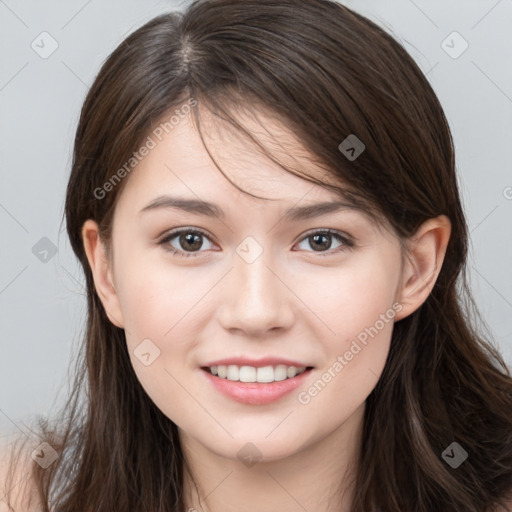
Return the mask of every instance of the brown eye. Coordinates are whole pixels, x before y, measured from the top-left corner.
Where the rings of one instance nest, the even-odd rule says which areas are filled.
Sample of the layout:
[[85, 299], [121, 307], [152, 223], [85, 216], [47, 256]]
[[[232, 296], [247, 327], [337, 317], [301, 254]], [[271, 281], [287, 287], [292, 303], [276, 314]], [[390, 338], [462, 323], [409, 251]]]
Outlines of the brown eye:
[[[209, 240], [209, 239], [204, 232], [194, 229], [183, 229], [169, 233], [158, 243], [164, 246], [164, 249], [176, 255], [189, 257], [190, 256], [195, 256], [194, 252], [204, 252], [200, 250], [204, 243], [204, 239]], [[176, 238], [180, 247], [176, 247], [169, 243]]]
[[[314, 250], [309, 252], [317, 252], [330, 254], [339, 252], [353, 247], [354, 245], [352, 241], [340, 233], [330, 230], [319, 231], [313, 232], [303, 238], [300, 243], [308, 241], [309, 246]], [[330, 250], [332, 246], [332, 240], [334, 237], [340, 244], [332, 250]]]

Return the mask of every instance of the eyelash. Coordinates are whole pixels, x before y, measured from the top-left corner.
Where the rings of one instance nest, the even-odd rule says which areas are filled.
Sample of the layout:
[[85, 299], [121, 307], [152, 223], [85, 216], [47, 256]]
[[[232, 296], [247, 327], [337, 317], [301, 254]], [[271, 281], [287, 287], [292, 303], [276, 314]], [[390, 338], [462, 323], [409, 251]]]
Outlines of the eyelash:
[[[355, 245], [351, 240], [337, 231], [329, 229], [322, 230], [318, 230], [307, 233], [304, 237], [300, 239], [298, 243], [317, 234], [327, 234], [332, 236], [343, 244], [337, 249], [320, 252], [316, 252], [318, 256], [327, 256], [347, 250], [353, 249]], [[181, 229], [170, 232], [162, 239], [157, 243], [163, 246], [182, 233], [189, 233], [203, 236], [212, 242], [207, 234], [201, 230], [190, 228]], [[182, 257], [195, 257], [198, 253], [205, 252], [203, 251], [189, 252], [189, 253], [177, 250], [173, 248], [164, 247], [165, 250], [175, 256]], [[309, 252], [315, 252], [317, 251], [306, 251]]]

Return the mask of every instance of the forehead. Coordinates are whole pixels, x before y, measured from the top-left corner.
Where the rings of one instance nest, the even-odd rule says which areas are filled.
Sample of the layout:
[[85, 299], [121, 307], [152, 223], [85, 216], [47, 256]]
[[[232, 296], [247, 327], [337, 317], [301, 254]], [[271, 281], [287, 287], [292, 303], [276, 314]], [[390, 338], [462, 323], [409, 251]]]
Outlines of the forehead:
[[[228, 178], [239, 187], [255, 195], [273, 200], [263, 202], [267, 205], [281, 201], [288, 202], [339, 199], [339, 194], [286, 171], [278, 164], [267, 157], [249, 140], [243, 137], [227, 124], [218, 120], [208, 111], [204, 109], [200, 111], [201, 127], [204, 143], [192, 120], [192, 113], [184, 117], [158, 139], [152, 135], [153, 146], [130, 173], [119, 202], [135, 205], [163, 194], [168, 194], [205, 199], [214, 197], [238, 199], [253, 203], [262, 201], [239, 191], [225, 178], [216, 166], [215, 161]], [[245, 114], [237, 116], [240, 122], [273, 155], [285, 166], [330, 184], [341, 184], [331, 174], [312, 162], [312, 156], [295, 136], [273, 117], [259, 113], [257, 119]], [[204, 142], [212, 156], [205, 149]]]

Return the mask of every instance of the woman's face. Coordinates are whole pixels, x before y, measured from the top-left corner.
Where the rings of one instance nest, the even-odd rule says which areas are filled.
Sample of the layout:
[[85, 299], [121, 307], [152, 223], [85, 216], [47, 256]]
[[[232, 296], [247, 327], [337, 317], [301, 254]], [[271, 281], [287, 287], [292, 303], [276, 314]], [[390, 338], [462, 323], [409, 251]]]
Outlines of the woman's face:
[[[310, 209], [315, 204], [340, 200], [334, 193], [288, 173], [237, 139], [219, 134], [206, 139], [222, 169], [240, 188], [274, 201], [253, 198], [237, 190], [219, 172], [205, 150], [188, 115], [158, 142], [130, 175], [114, 212], [112, 278], [115, 294], [105, 306], [113, 322], [124, 328], [133, 369], [149, 397], [188, 437], [218, 455], [234, 459], [247, 442], [266, 461], [296, 453], [329, 436], [354, 415], [361, 415], [367, 397], [376, 385], [386, 362], [394, 321], [400, 317], [399, 297], [403, 270], [399, 241], [387, 231], [380, 230], [364, 212], [349, 208], [327, 211]], [[208, 375], [203, 366], [228, 358], [252, 360], [255, 366], [278, 366], [262, 359], [293, 361], [299, 366], [313, 368], [299, 377], [274, 383], [230, 384], [228, 393], [218, 390], [219, 376]], [[300, 151], [293, 136], [268, 119], [266, 125], [289, 149], [279, 157], [289, 164]], [[213, 203], [216, 214], [205, 207], [194, 211], [166, 206], [170, 198]], [[322, 171], [300, 157], [296, 163], [312, 174]], [[284, 378], [280, 371], [266, 369], [259, 372], [262, 378]], [[258, 375], [257, 369], [243, 369], [244, 381]], [[296, 383], [280, 396], [274, 389]], [[179, 227], [183, 233], [166, 237]], [[330, 229], [344, 238], [324, 233]], [[246, 360], [237, 366], [251, 366]], [[193, 229], [205, 234], [194, 236]]]

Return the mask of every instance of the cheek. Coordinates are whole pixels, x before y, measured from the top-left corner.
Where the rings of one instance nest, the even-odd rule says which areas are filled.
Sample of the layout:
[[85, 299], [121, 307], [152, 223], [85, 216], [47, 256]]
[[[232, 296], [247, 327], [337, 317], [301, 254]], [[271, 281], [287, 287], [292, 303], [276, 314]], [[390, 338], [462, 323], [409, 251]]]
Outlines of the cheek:
[[[321, 269], [302, 273], [301, 278], [296, 280], [300, 287], [298, 295], [307, 298], [307, 304], [329, 329], [333, 335], [324, 337], [339, 347], [348, 340], [354, 338], [366, 328], [375, 324], [387, 311], [389, 317], [394, 311], [388, 312], [394, 302], [400, 269], [398, 262], [398, 256], [392, 248], [384, 248], [380, 251], [374, 250], [360, 256], [356, 254], [337, 268]], [[379, 330], [387, 330], [379, 321]], [[390, 335], [389, 327], [386, 334]]]
[[[117, 265], [117, 280], [119, 284], [116, 288], [125, 323], [125, 330], [127, 346], [132, 364], [137, 377], [148, 394], [156, 402], [165, 403], [171, 393], [180, 402], [183, 390], [176, 381], [183, 382], [190, 368], [189, 359], [196, 337], [191, 330], [191, 326], [197, 327], [195, 320], [200, 309], [194, 306], [211, 285], [200, 279], [192, 283], [190, 277], [186, 272], [170, 271], [163, 265], [152, 264], [133, 253]], [[183, 395], [184, 400], [189, 398]]]
[[117, 263], [117, 279], [119, 283], [118, 296], [128, 332], [137, 337], [161, 340], [171, 336], [173, 328], [186, 314], [190, 307], [187, 297], [194, 294], [194, 288], [186, 277], [185, 273], [171, 270], [153, 257], [148, 257], [149, 250], [146, 254], [133, 251]]
[[366, 258], [354, 259], [354, 263], [343, 268], [333, 269], [332, 276], [322, 280], [323, 285], [315, 288], [309, 278], [302, 279], [303, 292], [308, 291], [308, 304], [322, 321], [322, 336], [325, 353], [325, 364], [318, 372], [318, 380], [312, 389], [305, 391], [303, 403], [315, 402], [327, 407], [329, 403], [338, 403], [343, 406], [338, 410], [343, 411], [351, 410], [362, 403], [375, 386], [383, 370], [389, 351], [390, 343], [396, 311], [393, 307], [400, 268], [395, 264], [396, 258], [391, 251], [387, 254], [383, 251], [373, 253]]
[[189, 342], [193, 339], [183, 331], [192, 312], [187, 315], [190, 306], [181, 294], [162, 278], [162, 273], [154, 268], [137, 277], [134, 271], [126, 279], [123, 285], [123, 292], [120, 299], [126, 321], [126, 340], [132, 366], [138, 380], [147, 394], [160, 410], [182, 428], [189, 423], [192, 412], [190, 395], [181, 383], [187, 382], [189, 369], [188, 362], [191, 346]]

